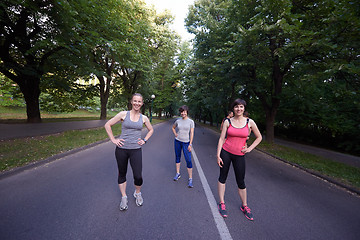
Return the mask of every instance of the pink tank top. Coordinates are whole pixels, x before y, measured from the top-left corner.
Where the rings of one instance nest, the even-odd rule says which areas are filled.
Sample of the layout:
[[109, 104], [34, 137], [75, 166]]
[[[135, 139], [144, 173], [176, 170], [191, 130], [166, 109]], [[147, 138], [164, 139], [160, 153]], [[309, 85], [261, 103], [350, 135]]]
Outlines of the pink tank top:
[[246, 125], [242, 128], [236, 128], [232, 126], [230, 120], [229, 122], [230, 124], [227, 130], [227, 137], [224, 144], [223, 145], [223, 149], [232, 154], [237, 155], [244, 155], [243, 151], [242, 153], [241, 151], [245, 145], [249, 132], [248, 123], [249, 119], [247, 119], [247, 121]]

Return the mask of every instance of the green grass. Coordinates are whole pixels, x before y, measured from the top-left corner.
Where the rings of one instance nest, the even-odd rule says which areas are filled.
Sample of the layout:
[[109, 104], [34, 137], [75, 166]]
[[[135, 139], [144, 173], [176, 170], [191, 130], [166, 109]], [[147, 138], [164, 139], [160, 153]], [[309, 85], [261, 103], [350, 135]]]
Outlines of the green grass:
[[[343, 163], [333, 161], [333, 160], [322, 157], [280, 145], [276, 144], [269, 144], [263, 141], [256, 147], [263, 151], [271, 154], [288, 162], [296, 164], [304, 168], [321, 174], [341, 182], [346, 185], [351, 186], [355, 188], [360, 191], [360, 169]], [[209, 126], [208, 124], [198, 123], [202, 126], [209, 128], [220, 133], [220, 129], [215, 126]], [[252, 139], [248, 142], [251, 144]]]
[[[107, 139], [108, 137], [104, 127], [85, 130], [74, 130], [52, 135], [27, 138], [0, 141], [0, 170], [3, 171], [9, 170], [13, 168], [18, 167], [47, 158], [54, 155], [80, 147], [102, 140]], [[121, 132], [121, 124], [113, 125], [113, 130], [114, 134], [119, 135]], [[160, 123], [163, 120], [153, 119], [152, 124]]]
[[322, 157], [307, 153], [287, 147], [275, 144], [269, 144], [265, 142], [261, 142], [257, 148], [289, 162], [294, 163], [306, 169], [309, 169], [337, 180], [343, 183], [354, 187], [360, 190], [360, 169], [355, 167], [350, 166], [346, 164], [338, 162]]
[[[43, 122], [69, 121], [95, 120], [98, 120], [100, 116], [100, 111], [77, 110], [69, 113], [55, 113], [57, 112], [52, 113], [41, 111], [41, 117]], [[27, 118], [26, 112], [26, 108], [22, 107], [8, 107], [0, 106], [0, 123], [25, 123]], [[107, 116], [108, 119], [116, 115], [119, 112], [108, 111]]]
[[0, 167], [1, 171], [7, 170], [40, 160], [41, 160], [59, 153], [90, 144], [97, 141], [106, 139], [107, 135], [104, 127], [95, 129], [67, 131], [60, 134], [45, 136], [27, 138], [3, 141], [0, 142]]

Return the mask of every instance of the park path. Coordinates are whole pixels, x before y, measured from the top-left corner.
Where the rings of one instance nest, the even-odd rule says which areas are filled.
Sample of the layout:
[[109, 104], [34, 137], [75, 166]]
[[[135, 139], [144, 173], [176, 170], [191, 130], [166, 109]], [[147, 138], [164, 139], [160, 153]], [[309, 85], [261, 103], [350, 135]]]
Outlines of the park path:
[[173, 138], [170, 128], [172, 122], [165, 122], [154, 126], [155, 132], [153, 136], [143, 148], [143, 169], [144, 183], [143, 188], [144, 206], [138, 208], [131, 196], [134, 190], [131, 171], [128, 174], [129, 209], [123, 213], [118, 210], [120, 195], [116, 181], [117, 175], [113, 143], [106, 142], [46, 164], [0, 179], [0, 239], [167, 239], [338, 239], [360, 239], [360, 198], [322, 180], [260, 152], [254, 151], [247, 155], [247, 182], [249, 205], [254, 212], [255, 222], [248, 221], [239, 210], [240, 203], [232, 170], [227, 182], [226, 200], [229, 216], [225, 221], [212, 209], [216, 209], [218, 169], [215, 156], [218, 134], [208, 129], [197, 126], [195, 132], [193, 159], [194, 163], [194, 189], [186, 188], [186, 168], [184, 163], [181, 169], [183, 176], [178, 182], [171, 181], [174, 174]]

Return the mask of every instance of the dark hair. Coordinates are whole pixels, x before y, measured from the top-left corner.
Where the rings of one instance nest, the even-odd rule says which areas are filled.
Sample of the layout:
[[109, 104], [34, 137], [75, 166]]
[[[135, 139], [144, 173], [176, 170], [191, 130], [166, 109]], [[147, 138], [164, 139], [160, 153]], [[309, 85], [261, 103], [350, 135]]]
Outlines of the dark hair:
[[246, 101], [241, 99], [238, 99], [234, 100], [234, 101], [231, 106], [231, 110], [233, 111], [234, 107], [238, 105], [244, 105], [242, 106], [246, 107]]
[[179, 110], [180, 113], [184, 111], [187, 111], [188, 114], [189, 110], [188, 106], [184, 105], [180, 107]]

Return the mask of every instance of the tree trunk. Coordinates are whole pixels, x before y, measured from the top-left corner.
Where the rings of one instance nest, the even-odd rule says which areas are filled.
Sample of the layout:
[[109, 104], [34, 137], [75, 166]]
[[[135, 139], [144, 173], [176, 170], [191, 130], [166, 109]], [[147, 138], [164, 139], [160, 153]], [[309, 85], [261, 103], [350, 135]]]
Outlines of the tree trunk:
[[111, 79], [107, 78], [105, 83], [105, 77], [103, 76], [97, 76], [98, 80], [99, 78], [100, 88], [100, 95], [101, 111], [100, 120], [105, 120], [107, 117], [107, 104], [109, 96], [109, 91]]
[[274, 125], [276, 113], [276, 111], [273, 111], [269, 110], [271, 111], [266, 111], [266, 139], [265, 137], [266, 142], [270, 143], [274, 143]]
[[274, 126], [276, 114], [278, 109], [280, 105], [280, 97], [282, 90], [282, 85], [285, 74], [287, 70], [281, 71], [280, 65], [279, 56], [275, 53], [277, 48], [276, 39], [271, 37], [270, 37], [269, 41], [270, 43], [269, 48], [271, 52], [272, 62], [272, 75], [273, 89], [273, 93], [271, 97], [271, 106], [266, 109], [266, 142], [270, 143], [274, 143]]
[[230, 110], [233, 111], [233, 109], [231, 109], [232, 104], [234, 101], [236, 97], [237, 92], [236, 91], [236, 81], [234, 81], [233, 83], [232, 81], [231, 87], [231, 91], [230, 98], [228, 100], [228, 106], [226, 111], [226, 115], [225, 116], [229, 115], [228, 114], [229, 109]]
[[105, 120], [107, 117], [107, 100], [105, 100], [102, 96], [101, 98], [101, 109], [100, 120]]
[[26, 102], [27, 116], [27, 122], [30, 123], [40, 123], [41, 121], [40, 108], [39, 103], [40, 89], [39, 84], [40, 86], [40, 78], [36, 77], [22, 76], [20, 77], [25, 81], [22, 81], [19, 85], [20, 88], [24, 96], [25, 102]]

